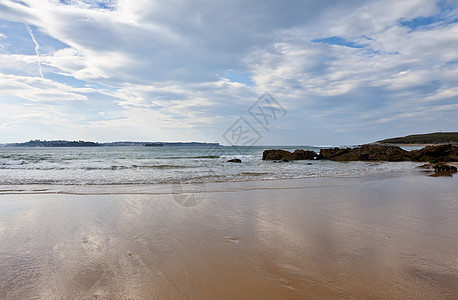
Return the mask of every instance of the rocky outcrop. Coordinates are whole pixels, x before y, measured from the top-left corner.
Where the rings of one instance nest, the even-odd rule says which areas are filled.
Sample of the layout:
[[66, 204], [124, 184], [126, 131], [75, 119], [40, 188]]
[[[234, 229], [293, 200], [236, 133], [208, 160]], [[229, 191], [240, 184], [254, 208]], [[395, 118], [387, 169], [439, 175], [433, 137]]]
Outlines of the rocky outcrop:
[[239, 159], [235, 158], [236, 159], [231, 159], [226, 162], [236, 163], [240, 163], [243, 162]]
[[264, 150], [262, 159], [265, 160], [285, 161], [298, 160], [311, 160], [316, 159], [317, 155], [314, 151], [304, 150], [296, 150], [293, 152], [286, 151], [286, 150], [275, 149], [273, 150]]
[[453, 172], [453, 173], [458, 171], [457, 168], [458, 167], [447, 165], [435, 165], [434, 168], [435, 172]]
[[312, 160], [316, 158], [318, 154], [313, 151], [307, 150], [295, 150], [292, 154], [292, 159], [290, 160]]
[[407, 161], [411, 160], [409, 152], [404, 150], [399, 147], [395, 146], [367, 145], [356, 148], [350, 148], [342, 149], [338, 148], [326, 149], [321, 149], [319, 159], [327, 159], [337, 161]]
[[277, 149], [271, 150], [267, 150], [263, 152], [263, 160], [287, 161], [294, 160], [302, 160], [325, 159], [337, 161], [406, 161], [429, 162], [449, 162], [458, 161], [458, 146], [451, 145], [444, 145], [430, 146], [419, 150], [407, 151], [397, 146], [373, 145], [365, 145], [355, 148], [347, 148], [343, 149], [339, 148], [323, 149], [322, 148], [318, 156], [314, 151], [298, 150], [291, 152], [284, 150]]
[[265, 150], [263, 153], [262, 161], [263, 160], [280, 160], [287, 159], [283, 157], [290, 156], [291, 154], [291, 152], [284, 150], [276, 149], [272, 149], [274, 150]]
[[450, 144], [446, 145], [429, 146], [418, 150], [414, 150], [410, 152], [413, 161], [426, 162], [432, 161], [433, 162], [449, 162], [458, 161], [458, 147]]

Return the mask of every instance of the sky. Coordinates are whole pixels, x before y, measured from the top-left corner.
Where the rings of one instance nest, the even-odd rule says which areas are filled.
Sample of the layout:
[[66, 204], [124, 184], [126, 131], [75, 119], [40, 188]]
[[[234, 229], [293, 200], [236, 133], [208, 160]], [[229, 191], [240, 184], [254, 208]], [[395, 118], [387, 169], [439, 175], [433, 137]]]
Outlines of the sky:
[[[256, 133], [255, 143], [261, 145], [336, 145], [365, 143], [408, 134], [458, 130], [458, 0], [355, 0], [339, 1], [323, 0], [281, 1], [271, 0], [233, 1], [75, 0], [0, 0], [0, 143], [19, 142], [35, 139], [58, 139], [100, 141], [201, 141], [231, 144], [234, 130], [244, 127]], [[275, 107], [266, 109], [266, 96]], [[262, 115], [262, 107], [271, 113], [268, 117]]]

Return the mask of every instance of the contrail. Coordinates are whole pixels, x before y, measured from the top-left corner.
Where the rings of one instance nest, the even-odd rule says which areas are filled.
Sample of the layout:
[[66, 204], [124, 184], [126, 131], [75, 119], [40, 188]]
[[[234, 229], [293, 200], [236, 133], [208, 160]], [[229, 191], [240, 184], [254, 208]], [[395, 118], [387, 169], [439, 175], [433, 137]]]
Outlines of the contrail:
[[37, 63], [39, 68], [39, 72], [42, 78], [44, 78], [42, 71], [41, 63], [41, 59], [39, 51], [39, 47], [40, 49], [38, 42], [36, 40], [30, 27], [28, 25], [26, 26], [29, 34], [33, 41], [35, 45], [35, 49], [36, 55], [38, 59], [38, 63]]

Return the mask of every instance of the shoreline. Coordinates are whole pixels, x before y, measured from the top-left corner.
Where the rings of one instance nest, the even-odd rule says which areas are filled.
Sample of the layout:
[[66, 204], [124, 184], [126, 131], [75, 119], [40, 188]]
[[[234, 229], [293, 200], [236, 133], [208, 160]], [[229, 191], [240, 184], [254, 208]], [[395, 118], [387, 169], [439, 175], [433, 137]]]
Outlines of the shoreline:
[[[243, 187], [247, 185], [258, 186], [267, 186], [285, 183], [298, 183], [307, 185], [308, 182], [322, 181], [321, 182], [348, 180], [351, 179], [359, 179], [364, 181], [368, 181], [406, 176], [425, 176], [419, 168], [423, 163], [413, 162], [415, 166], [410, 169], [406, 169], [401, 171], [361, 174], [336, 176], [315, 176], [295, 178], [278, 178], [272, 179], [254, 178], [250, 180], [245, 179], [224, 181], [200, 182], [149, 183], [99, 184], [33, 184], [11, 185], [0, 185], [0, 196], [5, 195], [33, 195], [37, 194], [48, 195], [58, 194], [65, 195], [163, 195], [167, 195], [174, 192], [174, 187], [179, 186], [204, 186], [209, 188], [209, 191], [217, 192], [225, 190], [225, 186]], [[355, 163], [353, 162], [336, 162], [342, 164]]]
[[[157, 187], [157, 194], [76, 195], [62, 194], [0, 195], [0, 294], [7, 298], [94, 298], [195, 298], [204, 299], [227, 298], [326, 298], [330, 299], [359, 298], [446, 299], [458, 294], [458, 234], [457, 203], [455, 197], [458, 192], [458, 177], [434, 178], [415, 172], [409, 175], [369, 178], [355, 177], [219, 183], [208, 184], [205, 191], [197, 189], [183, 190], [175, 195], [163, 186]], [[189, 196], [194, 196], [195, 205], [189, 205]], [[203, 192], [204, 198], [195, 197]]]

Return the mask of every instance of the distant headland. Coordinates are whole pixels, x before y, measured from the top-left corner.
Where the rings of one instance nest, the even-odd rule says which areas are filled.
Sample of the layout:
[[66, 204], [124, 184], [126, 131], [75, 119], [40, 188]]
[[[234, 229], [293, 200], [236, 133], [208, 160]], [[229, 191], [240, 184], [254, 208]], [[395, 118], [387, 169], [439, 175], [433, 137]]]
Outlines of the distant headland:
[[12, 143], [2, 145], [8, 147], [102, 147], [125, 146], [154, 147], [175, 146], [191, 146], [189, 147], [198, 146], [219, 146], [219, 143], [192, 142], [140, 142], [122, 141], [101, 143], [97, 142], [85, 141], [78, 140], [80, 141], [54, 140], [50, 141], [42, 140], [29, 140], [31, 141], [20, 143]]
[[45, 141], [37, 140], [30, 140], [30, 141], [22, 143], [15, 143], [7, 144], [4, 146], [9, 147], [98, 147], [102, 145], [98, 143], [97, 142], [81, 141], [82, 140], [76, 141], [71, 141], [59, 140], [49, 141], [43, 140]]
[[403, 137], [391, 138], [378, 141], [373, 144], [392, 145], [419, 145], [424, 146], [429, 145], [452, 144], [458, 145], [458, 132], [436, 132], [438, 133], [420, 134], [410, 135]]

